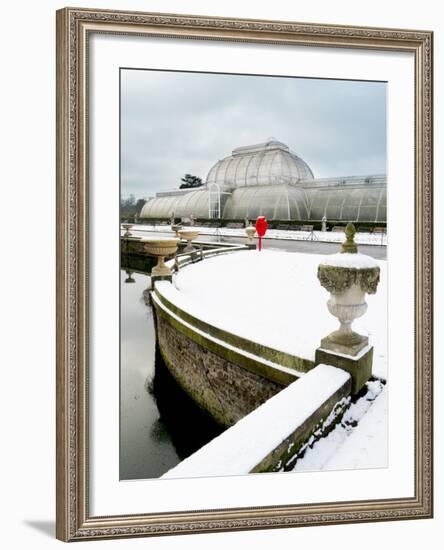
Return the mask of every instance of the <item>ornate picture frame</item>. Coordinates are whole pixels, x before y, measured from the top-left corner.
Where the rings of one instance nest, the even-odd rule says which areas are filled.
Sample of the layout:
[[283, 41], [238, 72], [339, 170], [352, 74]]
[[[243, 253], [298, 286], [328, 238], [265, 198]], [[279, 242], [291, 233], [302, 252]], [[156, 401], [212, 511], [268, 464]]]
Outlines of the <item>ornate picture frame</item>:
[[[432, 415], [432, 300], [433, 296], [432, 209], [432, 56], [433, 32], [426, 31], [372, 28], [254, 20], [70, 8], [57, 11], [57, 405], [57, 538], [64, 541], [92, 539], [289, 527], [296, 526], [424, 518], [433, 517]], [[414, 187], [414, 277], [415, 281], [414, 304], [414, 412], [414, 496], [384, 499], [259, 506], [173, 511], [159, 510], [155, 512], [102, 516], [92, 514], [89, 490], [89, 338], [88, 312], [89, 294], [89, 221], [97, 205], [92, 206], [88, 199], [89, 188], [88, 41], [94, 33], [125, 36], [177, 38], [196, 41], [213, 40], [231, 43], [277, 44], [318, 48], [337, 48], [409, 53], [414, 57], [415, 77], [414, 102]]]

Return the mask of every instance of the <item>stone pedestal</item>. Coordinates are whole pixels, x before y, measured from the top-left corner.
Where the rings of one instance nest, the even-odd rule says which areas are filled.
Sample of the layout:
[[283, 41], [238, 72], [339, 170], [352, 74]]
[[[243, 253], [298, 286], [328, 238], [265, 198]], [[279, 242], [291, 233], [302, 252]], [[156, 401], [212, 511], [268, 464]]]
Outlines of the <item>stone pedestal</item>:
[[355, 355], [337, 353], [331, 350], [323, 349], [321, 341], [321, 347], [316, 349], [315, 358], [316, 365], [321, 364], [327, 364], [344, 370], [350, 373], [352, 380], [352, 387], [351, 394], [356, 395], [370, 378], [372, 373], [373, 351], [373, 346], [367, 346]]
[[151, 280], [152, 288], [156, 281], [165, 280], [171, 282], [173, 278], [171, 273], [171, 275], [151, 275]]
[[363, 349], [368, 346], [368, 337], [361, 335], [357, 335], [359, 338], [359, 340], [355, 342], [351, 342], [347, 344], [343, 344], [335, 340], [335, 332], [321, 339], [321, 348], [331, 352], [346, 355], [355, 356]]

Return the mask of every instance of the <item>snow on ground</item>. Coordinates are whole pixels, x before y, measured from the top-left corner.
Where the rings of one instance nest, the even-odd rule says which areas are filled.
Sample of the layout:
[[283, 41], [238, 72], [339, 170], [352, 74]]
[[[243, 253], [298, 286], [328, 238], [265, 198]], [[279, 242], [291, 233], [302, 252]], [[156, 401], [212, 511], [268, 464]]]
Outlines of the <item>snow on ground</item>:
[[[302, 240], [317, 240], [323, 242], [331, 242], [342, 243], [344, 240], [344, 232], [329, 232], [315, 231], [311, 233], [306, 231], [284, 230], [269, 229], [266, 234], [265, 239]], [[246, 237], [245, 228], [213, 228], [198, 226], [193, 226], [192, 229], [198, 230], [201, 235], [216, 235], [236, 237]], [[355, 242], [358, 244], [381, 245], [387, 245], [387, 235], [383, 233], [378, 234], [357, 232], [355, 236]], [[141, 232], [172, 232], [169, 225], [161, 225], [137, 224], [130, 231], [137, 236]]]
[[162, 476], [166, 478], [214, 476], [247, 474], [294, 432], [325, 402], [346, 383], [350, 376], [346, 371], [326, 365], [319, 365], [298, 380], [268, 400], [227, 430]]
[[388, 416], [387, 389], [384, 389], [381, 394], [377, 397], [368, 411], [361, 419], [358, 424], [350, 433], [344, 443], [326, 465], [326, 469], [344, 469], [367, 468], [384, 467], [388, 465], [388, 428], [387, 424]]
[[308, 448], [302, 458], [298, 459], [293, 470], [297, 472], [311, 471], [386, 467], [388, 462], [387, 447], [387, 418], [387, 389], [378, 381], [369, 381], [367, 385], [368, 392], [351, 406], [345, 413], [341, 421], [327, 437], [318, 440], [313, 446]]
[[[314, 361], [315, 351], [323, 337], [339, 327], [339, 322], [328, 311], [326, 303], [330, 295], [320, 284], [317, 278], [317, 266], [325, 259], [325, 255], [296, 253], [264, 250], [260, 252], [251, 250], [232, 253], [211, 258], [185, 267], [175, 275], [174, 286], [160, 281], [162, 293], [184, 310], [215, 326], [263, 345]], [[367, 335], [374, 348], [373, 375], [386, 379], [387, 331], [386, 261], [376, 260], [381, 269], [381, 278], [376, 295], [367, 295], [368, 311], [364, 316], [354, 322], [353, 327], [357, 332]]]

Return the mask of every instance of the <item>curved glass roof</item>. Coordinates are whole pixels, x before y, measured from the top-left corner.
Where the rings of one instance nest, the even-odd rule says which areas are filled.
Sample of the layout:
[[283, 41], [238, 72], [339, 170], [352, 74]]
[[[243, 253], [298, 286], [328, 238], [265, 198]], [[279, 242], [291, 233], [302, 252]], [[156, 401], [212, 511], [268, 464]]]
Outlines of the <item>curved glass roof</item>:
[[308, 209], [305, 191], [296, 187], [283, 184], [285, 185], [266, 185], [250, 187], [244, 187], [235, 189], [227, 199], [223, 211], [223, 218], [228, 219], [236, 219], [255, 218], [262, 215], [269, 219], [287, 220], [296, 219], [300, 219], [304, 220], [308, 219]]
[[[230, 195], [221, 195], [221, 203], [222, 219], [236, 219], [255, 218], [261, 214], [270, 219], [288, 220], [295, 219], [308, 219], [308, 205], [305, 191], [296, 187], [287, 185], [261, 186], [237, 188]], [[140, 214], [142, 218], [158, 219], [169, 218], [173, 215], [177, 217], [187, 217], [191, 215], [197, 218], [209, 218], [210, 192], [205, 188], [197, 191], [192, 191], [179, 195], [169, 195], [152, 198], [146, 202]]]
[[209, 171], [207, 177], [207, 184], [215, 183], [225, 187], [237, 187], [291, 183], [296, 183], [303, 179], [313, 179], [313, 174], [309, 166], [299, 157], [290, 151], [287, 145], [275, 140], [270, 140], [264, 143], [237, 148], [232, 151], [232, 155], [217, 162]]
[[142, 209], [140, 216], [143, 218], [170, 218], [173, 214], [177, 217], [186, 217], [193, 215], [197, 218], [208, 218], [209, 194], [207, 188], [202, 188], [198, 190], [191, 190], [185, 193], [175, 194], [165, 194], [165, 196], [159, 196], [148, 200]]
[[[325, 215], [328, 220], [370, 222], [386, 222], [386, 185], [382, 184], [338, 185], [316, 186], [314, 181], [308, 188], [284, 184], [278, 185], [246, 186], [234, 189], [230, 194], [221, 194], [221, 217], [225, 219], [237, 219], [254, 218], [262, 214], [269, 219], [288, 220], [321, 220]], [[210, 191], [205, 187], [198, 190], [193, 190], [179, 194], [167, 194], [149, 199], [145, 204], [141, 212], [141, 217], [155, 219], [170, 218], [173, 214], [177, 217], [187, 217], [192, 215], [198, 218], [209, 218]]]
[[312, 220], [321, 220], [324, 215], [329, 220], [353, 221], [366, 222], [386, 222], [386, 185], [369, 185], [358, 185], [352, 186], [348, 185], [323, 187], [306, 189], [308, 201], [309, 217]]

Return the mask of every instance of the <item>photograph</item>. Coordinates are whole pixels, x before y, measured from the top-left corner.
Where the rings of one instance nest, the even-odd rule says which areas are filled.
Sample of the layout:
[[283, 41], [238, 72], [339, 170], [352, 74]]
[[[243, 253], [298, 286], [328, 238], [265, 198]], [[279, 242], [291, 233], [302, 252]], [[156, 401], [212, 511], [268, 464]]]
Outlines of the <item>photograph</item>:
[[120, 99], [120, 414], [119, 481], [244, 475], [254, 473], [293, 473], [384, 468], [388, 466], [388, 406], [390, 367], [387, 361], [387, 250], [390, 231], [387, 222], [387, 116], [387, 81], [244, 74], [120, 67]]

